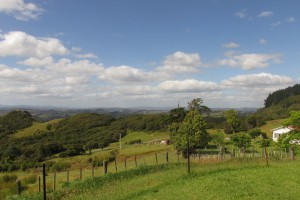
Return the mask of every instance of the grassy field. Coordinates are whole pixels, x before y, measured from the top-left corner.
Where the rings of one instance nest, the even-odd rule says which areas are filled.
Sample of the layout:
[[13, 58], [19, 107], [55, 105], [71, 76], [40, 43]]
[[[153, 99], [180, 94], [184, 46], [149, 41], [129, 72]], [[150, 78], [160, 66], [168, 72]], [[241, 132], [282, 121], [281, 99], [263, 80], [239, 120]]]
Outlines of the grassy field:
[[[84, 181], [75, 181], [65, 185], [60, 191], [48, 194], [49, 199], [115, 199], [210, 199], [214, 200], [225, 199], [300, 199], [300, 194], [298, 190], [300, 183], [299, 179], [300, 173], [299, 169], [300, 165], [300, 161], [288, 162], [272, 162], [270, 166], [266, 166], [262, 160], [231, 160], [231, 161], [208, 163], [192, 164], [192, 174], [187, 175], [185, 164], [175, 164], [152, 166], [146, 166], [100, 177], [90, 178]], [[40, 199], [40, 195], [32, 197], [21, 197], [18, 199]]]
[[11, 135], [11, 137], [18, 138], [30, 136], [34, 134], [38, 134], [47, 130], [47, 125], [51, 124], [52, 125], [57, 123], [62, 119], [56, 119], [51, 121], [42, 123], [38, 122], [34, 122], [32, 126], [29, 127], [22, 130], [18, 131], [15, 133]]

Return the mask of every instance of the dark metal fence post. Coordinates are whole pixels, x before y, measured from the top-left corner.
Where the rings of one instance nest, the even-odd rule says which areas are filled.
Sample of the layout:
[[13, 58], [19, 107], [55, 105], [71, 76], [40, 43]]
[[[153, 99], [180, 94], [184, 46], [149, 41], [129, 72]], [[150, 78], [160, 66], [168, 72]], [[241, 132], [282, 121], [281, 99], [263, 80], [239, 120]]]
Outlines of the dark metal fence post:
[[46, 200], [46, 171], [45, 164], [43, 164], [43, 199]]

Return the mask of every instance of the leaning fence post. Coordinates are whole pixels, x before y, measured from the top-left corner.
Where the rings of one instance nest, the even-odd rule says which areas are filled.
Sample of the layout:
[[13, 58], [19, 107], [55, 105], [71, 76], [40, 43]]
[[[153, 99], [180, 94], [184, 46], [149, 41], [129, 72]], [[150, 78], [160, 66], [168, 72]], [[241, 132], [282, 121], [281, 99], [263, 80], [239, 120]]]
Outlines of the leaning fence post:
[[21, 181], [18, 179], [16, 182], [17, 190], [17, 194], [20, 195], [21, 193], [21, 188], [22, 190], [21, 185]]

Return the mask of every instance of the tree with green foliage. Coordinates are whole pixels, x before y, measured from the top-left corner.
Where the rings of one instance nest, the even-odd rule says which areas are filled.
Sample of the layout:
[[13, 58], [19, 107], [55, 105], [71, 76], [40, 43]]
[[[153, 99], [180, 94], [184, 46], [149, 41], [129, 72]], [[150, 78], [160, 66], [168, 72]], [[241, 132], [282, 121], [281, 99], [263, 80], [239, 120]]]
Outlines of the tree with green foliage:
[[180, 151], [185, 152], [189, 143], [190, 150], [191, 152], [195, 150], [197, 148], [201, 148], [206, 147], [210, 138], [208, 133], [206, 129], [207, 129], [207, 127], [206, 123], [203, 118], [200, 114], [198, 110], [192, 110], [188, 112], [188, 113], [181, 124], [177, 127], [173, 127], [173, 131], [177, 131], [172, 133], [172, 138], [174, 145], [177, 150], [182, 150]]
[[245, 157], [245, 152], [246, 148], [250, 147], [251, 143], [251, 138], [249, 134], [243, 133], [236, 133], [231, 136], [231, 140], [236, 147], [240, 148], [240, 150], [244, 155]]
[[225, 134], [221, 131], [220, 131], [216, 132], [217, 133], [211, 135], [211, 142], [216, 145], [219, 151], [219, 157], [222, 158], [223, 158], [224, 149], [225, 143]]
[[203, 100], [201, 98], [197, 98], [195, 99], [191, 100], [193, 101], [188, 102], [188, 109], [189, 111], [196, 110], [201, 114], [212, 111], [209, 109], [211, 108], [207, 108], [209, 107], [203, 105]]
[[283, 125], [286, 126], [293, 126], [295, 128], [300, 128], [300, 111], [291, 111], [290, 116], [290, 117], [283, 122]]
[[231, 109], [232, 110], [228, 110], [224, 112], [224, 117], [226, 118], [226, 122], [229, 127], [230, 127], [234, 134], [235, 133], [237, 132], [240, 125], [240, 120], [238, 116], [238, 114], [235, 110]]

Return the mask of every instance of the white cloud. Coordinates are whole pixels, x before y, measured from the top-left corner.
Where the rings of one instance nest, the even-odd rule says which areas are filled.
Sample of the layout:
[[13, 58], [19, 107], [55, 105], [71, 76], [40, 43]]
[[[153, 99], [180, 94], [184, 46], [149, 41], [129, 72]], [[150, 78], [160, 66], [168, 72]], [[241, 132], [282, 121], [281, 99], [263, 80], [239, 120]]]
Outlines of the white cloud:
[[263, 11], [257, 16], [260, 17], [269, 17], [273, 16], [273, 12], [271, 11]]
[[286, 20], [286, 22], [291, 23], [296, 22], [296, 18], [292, 16], [290, 18], [289, 16]]
[[245, 18], [248, 14], [247, 13], [247, 9], [243, 9], [239, 11], [234, 14], [236, 16], [242, 19], [243, 18]]
[[279, 26], [283, 23], [280, 21], [278, 21], [270, 24], [272, 25], [270, 26], [275, 27]]
[[31, 19], [37, 19], [40, 14], [42, 14], [44, 10], [40, 7], [33, 3], [26, 3], [22, 0], [0, 0], [0, 12], [3, 12], [14, 17], [18, 20], [27, 21]]
[[80, 59], [85, 58], [97, 58], [97, 55], [96, 55], [92, 53], [88, 53], [86, 54], [79, 54], [75, 56], [78, 58], [82, 58]]
[[99, 75], [99, 79], [102, 80], [116, 82], [146, 82], [151, 80], [151, 74], [150, 74], [139, 69], [127, 66], [120, 66], [116, 67], [110, 67], [105, 69], [104, 73]]
[[221, 45], [226, 48], [236, 48], [240, 47], [240, 45], [236, 43], [232, 42], [228, 43]]
[[162, 82], [159, 86], [159, 88], [166, 92], [175, 93], [190, 93], [203, 92], [219, 90], [220, 89], [216, 82], [210, 82], [200, 81], [193, 79], [186, 79], [188, 80], [184, 80], [180, 81], [178, 80], [172, 81], [168, 81]]
[[3, 35], [0, 35], [0, 57], [11, 56], [15, 56], [34, 57], [41, 58], [56, 54], [57, 55], [64, 55], [68, 53], [68, 50], [64, 46], [58, 39], [52, 38], [37, 38], [24, 32], [15, 31], [13, 32], [9, 32]]
[[259, 74], [239, 75], [232, 77], [227, 80], [222, 81], [222, 85], [231, 87], [242, 88], [248, 88], [252, 89], [257, 87], [262, 88], [266, 87], [273, 86], [279, 87], [286, 86], [293, 83], [294, 82], [292, 78], [286, 76], [274, 75], [267, 73], [261, 73]]
[[262, 37], [259, 41], [259, 43], [262, 45], [264, 45], [268, 42], [263, 38]]
[[171, 55], [168, 55], [163, 62], [163, 64], [162, 66], [157, 68], [158, 71], [161, 71], [169, 73], [173, 73], [192, 72], [196, 72], [198, 71], [198, 67], [201, 66], [201, 58], [198, 53], [192, 53], [190, 54], [178, 51]]
[[279, 54], [256, 54], [252, 53], [254, 54], [245, 54], [235, 55], [231, 56], [226, 59], [221, 60], [217, 63], [220, 65], [226, 65], [232, 67], [239, 67], [246, 70], [249, 70], [257, 68], [264, 68], [269, 66], [271, 62], [272, 63], [277, 63], [281, 62], [281, 55]]
[[50, 56], [47, 57], [39, 59], [41, 58], [39, 58], [31, 57], [23, 61], [17, 63], [19, 63], [19, 64], [28, 66], [33, 67], [39, 67], [51, 65], [53, 62], [53, 58]]

